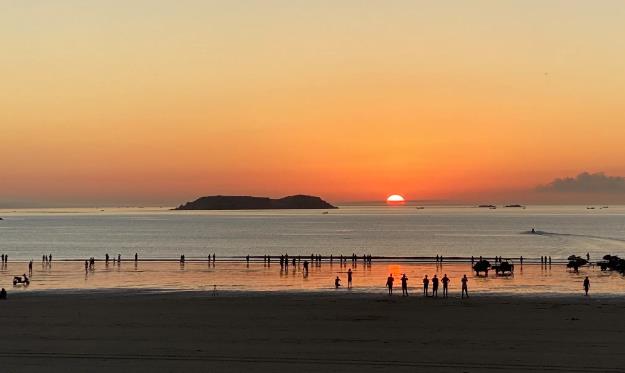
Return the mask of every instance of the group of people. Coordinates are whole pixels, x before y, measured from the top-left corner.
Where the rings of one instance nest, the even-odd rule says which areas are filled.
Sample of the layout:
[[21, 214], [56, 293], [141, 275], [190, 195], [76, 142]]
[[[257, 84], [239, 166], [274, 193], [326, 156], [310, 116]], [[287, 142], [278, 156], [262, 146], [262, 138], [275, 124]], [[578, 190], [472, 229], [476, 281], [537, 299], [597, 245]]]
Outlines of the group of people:
[[8, 261], [8, 255], [6, 254], [1, 254], [1, 260], [2, 264], [6, 264]]
[[[432, 284], [432, 297], [438, 297], [439, 283], [442, 283], [443, 292], [442, 297], [447, 299], [448, 295], [449, 283], [451, 282], [446, 273], [440, 280], [436, 274], [430, 279], [427, 274], [423, 279], [423, 293], [427, 298], [429, 295], [429, 289], [430, 281]], [[468, 279], [466, 273], [461, 279], [462, 288], [461, 293], [461, 298], [468, 297]], [[408, 278], [405, 273], [400, 277], [402, 289], [402, 296], [408, 296]], [[389, 295], [393, 295], [394, 278], [392, 272], [387, 279], [386, 285]]]

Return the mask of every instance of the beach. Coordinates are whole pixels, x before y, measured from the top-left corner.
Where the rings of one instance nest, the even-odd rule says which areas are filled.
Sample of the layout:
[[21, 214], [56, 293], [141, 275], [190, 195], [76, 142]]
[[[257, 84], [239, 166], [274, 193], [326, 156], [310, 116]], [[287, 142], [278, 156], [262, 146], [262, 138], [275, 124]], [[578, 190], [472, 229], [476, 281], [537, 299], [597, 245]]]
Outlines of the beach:
[[426, 370], [435, 372], [520, 371], [625, 371], [625, 355], [621, 354], [625, 327], [622, 314], [625, 301], [617, 298], [573, 296], [543, 297], [529, 296], [475, 296], [463, 300], [454, 295], [448, 299], [423, 298], [415, 288], [415, 294], [406, 298], [381, 294], [258, 292], [170, 292], [141, 290], [10, 292], [8, 300], [0, 302], [2, 372], [124, 371], [145, 372], [211, 371], [359, 371], [415, 371]]

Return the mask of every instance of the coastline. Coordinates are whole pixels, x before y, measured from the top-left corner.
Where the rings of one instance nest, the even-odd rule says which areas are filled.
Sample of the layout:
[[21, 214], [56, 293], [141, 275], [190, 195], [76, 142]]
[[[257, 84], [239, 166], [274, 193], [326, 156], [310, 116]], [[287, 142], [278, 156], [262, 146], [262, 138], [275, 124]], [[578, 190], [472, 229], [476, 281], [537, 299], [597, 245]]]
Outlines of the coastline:
[[421, 368], [436, 372], [479, 371], [590, 371], [621, 372], [625, 363], [620, 347], [625, 331], [622, 315], [625, 299], [584, 297], [547, 298], [507, 296], [439, 299], [423, 298], [416, 293], [411, 297], [353, 294], [342, 296], [327, 294], [224, 292], [214, 296], [206, 292], [141, 291], [83, 291], [71, 293], [47, 292], [9, 294], [9, 300], [0, 302], [3, 337], [0, 341], [3, 368], [7, 371], [43, 371], [56, 372], [86, 370], [96, 372], [111, 370], [165, 372], [212, 370], [249, 371], [348, 371], [361, 372], [394, 370], [411, 371]]

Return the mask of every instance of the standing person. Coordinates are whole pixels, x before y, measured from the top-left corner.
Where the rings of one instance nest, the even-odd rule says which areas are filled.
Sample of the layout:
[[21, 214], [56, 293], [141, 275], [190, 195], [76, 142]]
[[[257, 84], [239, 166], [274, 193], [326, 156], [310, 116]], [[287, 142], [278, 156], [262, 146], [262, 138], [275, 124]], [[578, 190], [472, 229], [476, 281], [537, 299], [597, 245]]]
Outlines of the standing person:
[[432, 284], [433, 286], [432, 291], [432, 295], [433, 297], [437, 297], [437, 292], [439, 284], [439, 279], [438, 279], [436, 274], [435, 274], [432, 279]]
[[462, 283], [462, 287], [461, 296], [463, 299], [465, 295], [465, 293], [467, 298], [469, 297], [468, 292], [468, 279], [465, 274], [462, 279], [461, 281]]
[[402, 296], [408, 296], [408, 292], [407, 283], [408, 279], [405, 273], [404, 273], [401, 278], [402, 290]]
[[588, 252], [587, 253], [586, 255], [587, 261], [590, 261], [590, 256]]
[[352, 286], [352, 272], [351, 268], [349, 268], [347, 273], [348, 275], [348, 288], [351, 288]]
[[387, 284], [388, 290], [388, 294], [391, 295], [392, 295], [393, 289], [393, 285], [394, 279], [391, 273], [387, 279], [386, 286]]
[[447, 298], [448, 294], [448, 285], [450, 281], [450, 280], [445, 273], [443, 279], [442, 277], [443, 291], [443, 297], [446, 298]]
[[32, 275], [33, 269], [33, 262], [34, 261], [30, 260], [28, 265], [29, 275]]
[[88, 272], [89, 264], [88, 260], [85, 260], [85, 273], [87, 274]]
[[138, 253], [135, 253], [134, 257], [134, 261], [137, 262], [138, 260]]
[[588, 294], [590, 286], [590, 281], [588, 277], [586, 277], [583, 283], [584, 291], [585, 291], [585, 295], [588, 296]]
[[426, 274], [423, 280], [423, 286], [424, 296], [426, 296], [427, 298], [428, 294], [429, 280], [427, 275]]
[[340, 281], [341, 281], [338, 275], [335, 280], [335, 288], [337, 289], [341, 286]]
[[109, 262], [109, 258], [110, 258], [108, 253], [106, 253], [105, 257], [105, 261], [107, 265]]

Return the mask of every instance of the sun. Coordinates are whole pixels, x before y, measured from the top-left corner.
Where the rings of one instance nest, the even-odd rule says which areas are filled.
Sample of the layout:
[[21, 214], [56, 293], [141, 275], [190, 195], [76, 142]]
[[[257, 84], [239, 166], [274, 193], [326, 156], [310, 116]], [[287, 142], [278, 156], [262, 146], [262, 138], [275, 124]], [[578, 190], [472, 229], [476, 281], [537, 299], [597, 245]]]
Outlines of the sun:
[[386, 200], [387, 203], [396, 205], [397, 204], [404, 204], [405, 202], [405, 200], [403, 196], [396, 194], [392, 194], [394, 195], [390, 195]]

